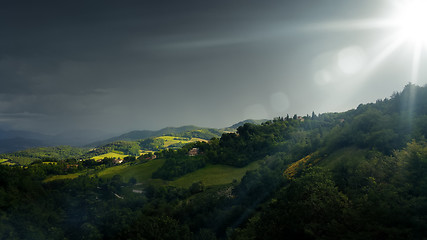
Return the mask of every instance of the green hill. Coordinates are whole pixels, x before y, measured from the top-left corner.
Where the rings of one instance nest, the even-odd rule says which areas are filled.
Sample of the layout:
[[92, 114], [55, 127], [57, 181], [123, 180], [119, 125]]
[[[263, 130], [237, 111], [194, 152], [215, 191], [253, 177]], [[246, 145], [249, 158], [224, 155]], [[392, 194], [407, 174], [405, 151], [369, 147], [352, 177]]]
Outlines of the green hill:
[[[240, 181], [246, 172], [246, 171], [253, 170], [259, 167], [259, 162], [254, 162], [243, 168], [238, 168], [225, 165], [216, 165], [210, 164], [205, 167], [193, 172], [171, 181], [164, 181], [152, 178], [152, 174], [165, 163], [165, 159], [156, 159], [145, 163], [134, 165], [122, 165], [108, 168], [96, 174], [102, 178], [111, 178], [115, 175], [121, 175], [126, 183], [130, 178], [135, 178], [138, 183], [153, 183], [159, 185], [167, 185], [186, 188], [190, 187], [193, 183], [201, 181], [207, 186], [216, 185], [228, 184], [233, 182], [233, 180]], [[74, 177], [72, 174], [70, 177]]]
[[[355, 109], [340, 113], [326, 113], [296, 118], [280, 117], [259, 124], [245, 123], [232, 132], [225, 133], [207, 142], [200, 141], [190, 142], [191, 138], [183, 136], [159, 136], [137, 141], [121, 141], [105, 145], [104, 150], [127, 152], [140, 148], [144, 144], [170, 148], [137, 157], [129, 157], [125, 163], [118, 165], [110, 159], [99, 161], [37, 161], [25, 167], [0, 165], [0, 230], [0, 239], [135, 239], [148, 236], [154, 239], [175, 239], [177, 235], [184, 239], [327, 239], [424, 239], [427, 234], [427, 141], [427, 88], [408, 84], [403, 91], [374, 103], [362, 104]], [[172, 147], [180, 142], [185, 145]], [[1, 157], [3, 163], [7, 158]]]
[[[198, 126], [187, 125], [189, 126], [175, 127], [169, 127], [161, 129], [156, 131], [144, 130], [138, 130], [129, 132], [116, 137], [111, 138], [101, 141], [100, 141], [87, 145], [91, 147], [94, 147], [107, 144], [112, 142], [123, 141], [135, 141], [153, 137], [166, 136], [164, 135], [173, 136], [194, 137], [198, 137], [206, 139], [209, 139], [213, 137], [219, 137], [222, 133], [222, 131], [216, 129], [206, 128], [196, 127]], [[198, 132], [206, 134], [198, 136], [191, 134], [193, 131], [195, 135]]]
[[248, 120], [241, 121], [229, 127], [229, 129], [236, 129], [241, 126], [242, 126], [247, 123], [259, 125], [265, 122], [269, 121], [269, 119], [260, 119], [256, 120], [252, 119], [246, 119]]

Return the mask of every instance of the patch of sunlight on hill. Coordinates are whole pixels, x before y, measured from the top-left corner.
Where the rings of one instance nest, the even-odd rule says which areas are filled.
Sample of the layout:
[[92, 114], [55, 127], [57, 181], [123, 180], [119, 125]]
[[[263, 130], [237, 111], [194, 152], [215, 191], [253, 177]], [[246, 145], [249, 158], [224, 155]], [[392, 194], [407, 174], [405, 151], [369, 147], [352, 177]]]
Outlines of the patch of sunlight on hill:
[[104, 178], [110, 178], [117, 174], [122, 176], [123, 180], [127, 182], [132, 177], [136, 178], [137, 182], [145, 182], [151, 180], [151, 174], [163, 165], [166, 159], [155, 159], [142, 164], [130, 165], [128, 164], [111, 167], [103, 170], [97, 173], [98, 176]]
[[124, 159], [124, 157], [127, 157], [128, 155], [121, 154], [112, 152], [104, 154], [97, 156], [93, 157], [90, 159], [97, 160], [101, 160], [105, 158], [109, 158]]
[[161, 136], [155, 138], [164, 140], [164, 147], [167, 148], [172, 145], [181, 144], [187, 144], [192, 142], [201, 141], [206, 142], [207, 140], [199, 138], [191, 138], [191, 139], [183, 137], [169, 136]]
[[84, 173], [72, 173], [74, 174], [60, 175], [56, 175], [49, 177], [42, 181], [44, 182], [48, 182], [57, 180], [72, 179], [76, 178], [83, 174]]
[[1, 165], [9, 166], [13, 166], [17, 164], [16, 163], [10, 162], [2, 162]]
[[240, 181], [247, 171], [252, 170], [258, 168], [261, 161], [256, 161], [242, 168], [239, 168], [226, 165], [217, 165], [209, 164], [205, 167], [194, 172], [185, 175], [173, 181], [169, 182], [169, 185], [180, 187], [188, 188], [195, 182], [202, 181], [206, 186], [226, 184], [230, 183], [234, 180]]
[[128, 165], [128, 164], [107, 168], [97, 173], [98, 176], [104, 178], [110, 178], [116, 175], [122, 175], [123, 181], [127, 182], [132, 177], [136, 178], [137, 182], [142, 183], [151, 183], [159, 185], [168, 185], [187, 188], [195, 182], [202, 181], [206, 186], [226, 184], [230, 183], [234, 180], [240, 181], [247, 171], [255, 169], [259, 167], [260, 161], [254, 162], [242, 168], [240, 168], [224, 165], [217, 165], [209, 164], [205, 167], [194, 172], [185, 175], [173, 181], [166, 181], [159, 179], [152, 179], [151, 177], [153, 172], [154, 172], [164, 164], [165, 159], [157, 159], [145, 163], [134, 165]]

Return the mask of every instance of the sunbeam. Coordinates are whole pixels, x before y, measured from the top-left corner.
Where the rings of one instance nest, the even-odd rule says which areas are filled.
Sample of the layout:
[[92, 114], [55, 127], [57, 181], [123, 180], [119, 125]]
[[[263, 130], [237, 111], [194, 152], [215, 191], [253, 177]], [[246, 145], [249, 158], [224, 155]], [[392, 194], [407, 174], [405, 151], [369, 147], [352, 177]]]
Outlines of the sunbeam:
[[423, 51], [427, 45], [427, 28], [424, 26], [427, 21], [427, 1], [414, 0], [402, 2], [396, 1], [392, 2], [394, 7], [394, 11], [392, 11], [385, 17], [374, 19], [367, 19], [351, 20], [327, 22], [310, 25], [307, 29], [314, 31], [341, 31], [339, 32], [352, 31], [383, 30], [390, 33], [384, 36], [383, 40], [379, 39], [380, 44], [376, 47], [364, 46], [365, 49], [371, 49], [375, 50], [380, 49], [377, 53], [368, 53], [371, 57], [363, 70], [363, 75], [366, 76], [377, 70], [382, 63], [388, 59], [401, 47], [408, 44], [412, 45], [411, 74], [408, 78], [411, 83], [417, 83], [419, 79], [419, 73], [422, 64], [421, 59]]

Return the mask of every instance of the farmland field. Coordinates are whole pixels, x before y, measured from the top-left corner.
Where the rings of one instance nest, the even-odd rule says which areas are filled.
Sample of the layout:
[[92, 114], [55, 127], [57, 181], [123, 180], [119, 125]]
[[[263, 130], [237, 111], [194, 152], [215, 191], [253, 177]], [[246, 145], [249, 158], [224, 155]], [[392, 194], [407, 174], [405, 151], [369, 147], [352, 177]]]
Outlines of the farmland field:
[[240, 168], [224, 165], [217, 165], [209, 164], [205, 167], [194, 172], [185, 175], [173, 181], [169, 182], [169, 185], [180, 187], [188, 188], [195, 182], [202, 181], [206, 186], [215, 185], [225, 184], [230, 183], [234, 180], [240, 181], [247, 171], [255, 169], [259, 167], [259, 160], [244, 167]]
[[164, 141], [164, 147], [167, 148], [172, 145], [182, 143], [180, 144], [185, 144], [193, 142], [200, 141], [206, 142], [208, 140], [197, 138], [191, 138], [191, 139], [183, 137], [169, 136], [163, 136], [159, 137], [156, 138], [160, 139], [163, 139]]
[[147, 182], [158, 184], [162, 184], [186, 188], [195, 182], [202, 181], [207, 186], [225, 184], [230, 183], [234, 180], [240, 181], [247, 171], [256, 169], [259, 165], [259, 161], [250, 164], [242, 168], [233, 167], [225, 165], [217, 165], [209, 164], [205, 167], [194, 172], [185, 175], [173, 181], [167, 181], [156, 179], [151, 179], [152, 173], [162, 166], [166, 160], [163, 159], [156, 159], [143, 164], [133, 165], [122, 165], [108, 168], [98, 173], [98, 177], [109, 178], [117, 174], [121, 175], [124, 181], [128, 181], [131, 177], [135, 177], [138, 182]]
[[57, 180], [72, 179], [76, 178], [83, 174], [84, 173], [72, 173], [74, 174], [60, 175], [55, 175], [47, 178], [42, 181], [44, 182], [48, 182]]
[[109, 153], [104, 154], [97, 156], [93, 157], [90, 159], [97, 160], [101, 160], [105, 158], [109, 158], [124, 159], [122, 158], [129, 156], [127, 155], [111, 152]]
[[165, 161], [164, 159], [156, 159], [148, 162], [136, 165], [130, 165], [126, 164], [112, 167], [105, 169], [98, 173], [98, 176], [104, 178], [109, 178], [117, 174], [122, 176], [124, 181], [128, 181], [131, 177], [135, 177], [138, 182], [144, 182], [151, 179], [151, 174], [163, 165]]
[[[189, 173], [173, 181], [167, 181], [159, 179], [151, 179], [152, 174], [165, 163], [165, 159], [156, 159], [148, 162], [134, 165], [126, 164], [110, 167], [100, 171], [96, 175], [102, 178], [110, 178], [116, 175], [121, 175], [124, 182], [126, 182], [133, 177], [140, 183], [150, 183], [158, 185], [169, 185], [179, 187], [187, 188], [195, 182], [202, 181], [207, 186], [226, 184], [233, 182], [233, 180], [240, 181], [247, 171], [258, 168], [260, 161], [254, 162], [242, 168], [239, 168], [225, 165], [209, 164], [205, 167], [194, 172]], [[58, 175], [52, 176], [44, 180], [46, 182], [64, 179], [71, 179], [76, 178], [85, 172], [77, 173], [65, 175]]]

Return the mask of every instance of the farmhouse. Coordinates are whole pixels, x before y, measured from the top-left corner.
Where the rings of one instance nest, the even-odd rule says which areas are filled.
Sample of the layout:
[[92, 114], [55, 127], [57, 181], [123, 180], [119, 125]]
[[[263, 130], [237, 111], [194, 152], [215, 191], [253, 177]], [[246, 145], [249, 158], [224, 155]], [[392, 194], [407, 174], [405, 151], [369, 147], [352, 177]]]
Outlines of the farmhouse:
[[116, 164], [120, 164], [125, 160], [121, 159], [113, 159], [113, 163]]
[[195, 156], [199, 154], [199, 148], [192, 148], [188, 153], [189, 156]]

